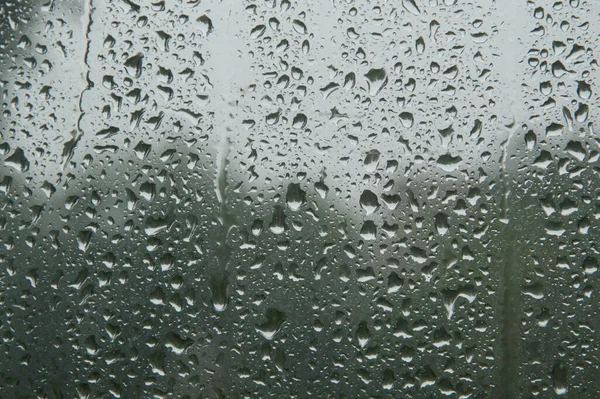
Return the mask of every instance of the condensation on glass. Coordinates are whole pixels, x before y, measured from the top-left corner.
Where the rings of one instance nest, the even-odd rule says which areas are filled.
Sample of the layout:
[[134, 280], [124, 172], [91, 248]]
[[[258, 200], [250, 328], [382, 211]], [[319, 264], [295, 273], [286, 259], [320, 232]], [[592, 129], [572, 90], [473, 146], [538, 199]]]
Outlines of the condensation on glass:
[[3, 0], [0, 5], [0, 346], [0, 397], [5, 398], [363, 398], [388, 397], [417, 398], [600, 398], [599, 368], [600, 136], [598, 129], [598, 69], [600, 2], [593, 0], [523, 1], [398, 0], [258, 1], [151, 0]]

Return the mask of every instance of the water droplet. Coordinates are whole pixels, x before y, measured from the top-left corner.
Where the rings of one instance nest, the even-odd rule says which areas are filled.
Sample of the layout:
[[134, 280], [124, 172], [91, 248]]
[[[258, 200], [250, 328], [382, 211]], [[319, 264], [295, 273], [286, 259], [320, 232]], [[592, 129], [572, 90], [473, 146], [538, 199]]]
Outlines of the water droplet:
[[286, 314], [274, 308], [269, 308], [266, 312], [265, 317], [265, 321], [257, 326], [256, 329], [264, 338], [271, 341], [280, 330], [282, 326], [286, 319]]
[[197, 28], [201, 33], [202, 35], [206, 37], [212, 33], [214, 29], [212, 21], [208, 16], [204, 15], [203, 15], [198, 18], [197, 19], [197, 24], [198, 22]]
[[366, 215], [369, 215], [377, 211], [379, 207], [379, 203], [378, 198], [376, 194], [369, 190], [364, 190], [360, 197], [360, 205], [362, 209], [366, 212]]
[[306, 193], [301, 189], [299, 184], [295, 183], [290, 183], [287, 190], [286, 197], [286, 204], [291, 210], [296, 211], [300, 209], [306, 202]]
[[364, 76], [367, 78], [367, 82], [369, 90], [369, 95], [374, 96], [378, 94], [388, 83], [388, 79], [387, 74], [384, 69], [370, 69], [368, 73]]
[[405, 10], [414, 15], [420, 15], [421, 12], [415, 0], [402, 0], [402, 4]]

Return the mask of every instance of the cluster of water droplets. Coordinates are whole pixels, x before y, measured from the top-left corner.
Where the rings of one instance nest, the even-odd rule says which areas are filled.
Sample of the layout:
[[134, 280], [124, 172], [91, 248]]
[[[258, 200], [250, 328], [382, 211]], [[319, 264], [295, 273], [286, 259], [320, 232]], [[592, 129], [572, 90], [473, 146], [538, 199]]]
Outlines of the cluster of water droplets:
[[0, 94], [0, 304], [0, 397], [43, 397], [407, 397], [595, 397], [599, 348], [595, 318], [600, 208], [600, 138], [593, 121], [598, 108], [598, 5], [590, 0], [509, 2], [438, 0], [296, 2], [281, 0], [228, 2], [189, 0], [138, 1], [132, 0], [49, 1], [44, 4], [7, 0], [0, 7]]

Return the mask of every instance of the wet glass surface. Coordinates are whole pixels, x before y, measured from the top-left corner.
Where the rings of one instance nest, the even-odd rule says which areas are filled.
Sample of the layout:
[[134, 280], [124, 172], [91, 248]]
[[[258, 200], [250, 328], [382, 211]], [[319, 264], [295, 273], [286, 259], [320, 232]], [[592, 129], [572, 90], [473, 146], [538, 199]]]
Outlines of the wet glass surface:
[[384, 398], [599, 398], [599, 344], [600, 138], [597, 125], [600, 2], [589, 0], [542, 1], [370, 0], [285, 1], [117, 0], [63, 1], [3, 0], [0, 9], [0, 398]]

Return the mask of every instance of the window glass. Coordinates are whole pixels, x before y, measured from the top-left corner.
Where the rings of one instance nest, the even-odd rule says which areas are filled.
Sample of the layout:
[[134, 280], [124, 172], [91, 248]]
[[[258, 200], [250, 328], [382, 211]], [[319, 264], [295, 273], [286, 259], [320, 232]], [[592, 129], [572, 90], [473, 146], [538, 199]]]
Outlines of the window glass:
[[594, 0], [526, 1], [397, 0], [257, 1], [149, 0], [4, 0], [0, 10], [0, 398], [307, 398], [506, 398], [599, 398], [598, 287], [600, 252], [600, 138], [597, 125], [600, 3]]

